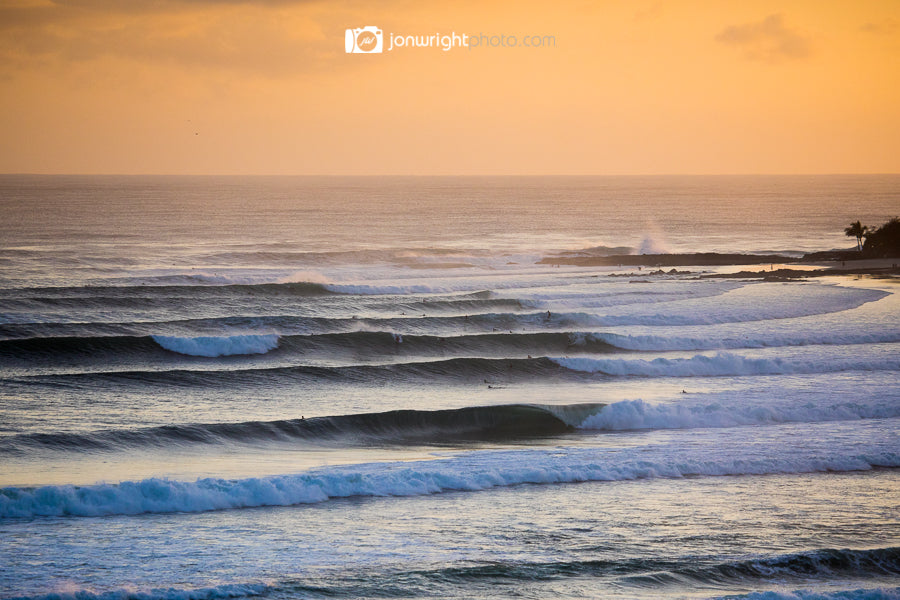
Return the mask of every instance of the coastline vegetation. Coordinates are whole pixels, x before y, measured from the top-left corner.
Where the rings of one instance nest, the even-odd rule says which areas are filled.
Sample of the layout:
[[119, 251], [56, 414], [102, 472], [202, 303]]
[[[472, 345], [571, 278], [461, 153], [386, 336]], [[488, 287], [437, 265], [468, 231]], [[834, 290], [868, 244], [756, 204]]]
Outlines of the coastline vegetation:
[[[865, 237], [865, 241], [858, 249], [864, 258], [900, 258], [900, 217], [894, 217], [881, 226], [875, 228], [863, 227], [862, 237]], [[844, 231], [850, 237], [849, 229], [862, 224], [858, 221]], [[855, 231], [852, 235], [856, 235]]]
[[844, 230], [846, 236], [851, 237], [856, 237], [857, 241], [857, 250], [861, 252], [863, 248], [863, 239], [868, 233], [868, 226], [863, 226], [859, 220], [857, 220]]

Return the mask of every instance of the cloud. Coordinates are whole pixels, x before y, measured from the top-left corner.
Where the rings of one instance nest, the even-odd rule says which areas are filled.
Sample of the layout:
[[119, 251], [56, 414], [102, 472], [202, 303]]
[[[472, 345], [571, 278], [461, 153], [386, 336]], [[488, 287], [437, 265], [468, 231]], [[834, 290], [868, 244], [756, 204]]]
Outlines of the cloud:
[[878, 22], [867, 22], [860, 27], [860, 30], [866, 33], [885, 35], [892, 35], [900, 31], [900, 21], [893, 18], [886, 18]]
[[647, 8], [639, 10], [634, 14], [633, 19], [635, 22], [654, 21], [658, 20], [660, 16], [664, 13], [664, 7], [661, 2], [656, 2]]
[[[330, 50], [328, 34], [332, 28], [323, 9], [308, 0], [271, 0], [255, 3], [238, 0], [146, 0], [131, 2], [107, 0], [57, 0], [53, 3], [27, 3], [0, 8], [0, 73], [18, 69], [25, 70], [47, 64], [66, 65], [111, 57], [143, 63], [166, 64], [180, 68], [200, 67], [247, 71], [262, 75], [283, 76], [313, 69]], [[333, 53], [343, 48], [335, 41]]]
[[745, 58], [771, 63], [776, 63], [788, 59], [801, 59], [810, 55], [811, 51], [808, 39], [785, 25], [781, 14], [775, 14], [765, 17], [762, 21], [738, 25], [728, 26], [715, 37], [717, 41], [743, 50]]

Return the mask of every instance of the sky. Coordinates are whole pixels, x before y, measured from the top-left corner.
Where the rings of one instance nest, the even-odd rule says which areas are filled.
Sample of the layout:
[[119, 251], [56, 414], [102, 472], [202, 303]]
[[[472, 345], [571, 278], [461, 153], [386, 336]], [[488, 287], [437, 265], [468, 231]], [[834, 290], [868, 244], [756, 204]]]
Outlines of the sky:
[[[514, 1], [344, 0], [3, 0], [0, 15], [0, 173], [447, 175], [564, 175], [771, 173], [900, 173], [900, 4], [897, 0], [747, 0]], [[345, 52], [346, 29], [376, 27], [383, 40], [382, 52]], [[451, 49], [391, 44], [390, 39], [433, 36], [456, 43]]]

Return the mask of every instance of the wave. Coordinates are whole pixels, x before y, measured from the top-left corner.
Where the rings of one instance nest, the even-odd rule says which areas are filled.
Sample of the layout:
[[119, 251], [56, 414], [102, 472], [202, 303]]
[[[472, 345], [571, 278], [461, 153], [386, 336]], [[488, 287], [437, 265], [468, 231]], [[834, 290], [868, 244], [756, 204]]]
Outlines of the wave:
[[[565, 287], [572, 284], [572, 279], [547, 279], [533, 273], [524, 278], [516, 273], [507, 278], [494, 273], [470, 276], [420, 277], [334, 281], [317, 272], [305, 271], [288, 275], [259, 272], [247, 275], [226, 272], [220, 273], [202, 272], [142, 277], [126, 277], [105, 279], [104, 283], [69, 286], [43, 286], [0, 288], [0, 300], [20, 298], [86, 298], [103, 296], [112, 298], [123, 297], [218, 297], [250, 294], [276, 296], [280, 295], [301, 296], [346, 295], [369, 296], [377, 295], [460, 294], [479, 292], [485, 287], [501, 289], [516, 289], [524, 287]], [[445, 261], [438, 263], [415, 263], [415, 266], [443, 269], [476, 266], [466, 262]]]
[[9, 364], [46, 364], [55, 365], [64, 360], [66, 365], [82, 364], [101, 365], [108, 361], [120, 364], [127, 361], [139, 364], [152, 357], [164, 359], [161, 349], [187, 356], [208, 357], [261, 354], [277, 349], [280, 357], [292, 355], [303, 356], [307, 362], [312, 355], [327, 359], [349, 353], [358, 358], [367, 355], [376, 360], [395, 355], [430, 357], [470, 353], [489, 355], [547, 354], [552, 352], [607, 353], [615, 350], [599, 337], [577, 332], [479, 333], [444, 336], [405, 334], [388, 331], [362, 331], [282, 336], [274, 333], [207, 336], [100, 336], [44, 337], [0, 341], [0, 360]]
[[802, 423], [891, 418], [900, 417], [900, 406], [895, 402], [887, 401], [882, 404], [873, 406], [849, 402], [817, 406], [810, 403], [782, 406], [746, 405], [740, 406], [732, 405], [728, 406], [717, 403], [688, 405], [657, 405], [638, 400], [627, 400], [608, 404], [599, 411], [586, 417], [577, 427], [584, 430], [611, 431], [658, 429], [718, 428], [779, 423]]
[[789, 333], [767, 332], [763, 335], [733, 337], [729, 338], [721, 337], [700, 338], [696, 337], [670, 337], [650, 335], [628, 335], [612, 333], [588, 333], [588, 339], [600, 340], [620, 349], [634, 351], [683, 351], [800, 346], [821, 345], [855, 345], [900, 342], [900, 331], [888, 331], [849, 332], [845, 331], [840, 332], [826, 331], [814, 333], [807, 332]]
[[[528, 581], [575, 577], [611, 578], [622, 587], [660, 588], [674, 585], [680, 587], [698, 587], [753, 586], [774, 581], [820, 581], [824, 578], [840, 577], [862, 579], [900, 576], [900, 548], [890, 547], [881, 549], [856, 550], [850, 549], [826, 549], [733, 561], [719, 561], [694, 557], [687, 559], [659, 559], [637, 558], [583, 560], [556, 562], [500, 562], [484, 565], [454, 567], [410, 573], [408, 578], [452, 584], [499, 581]], [[871, 598], [893, 598], [890, 590], [866, 590], [875, 593]], [[870, 598], [864, 595], [836, 595], [829, 598]], [[815, 594], [796, 598], [818, 598]], [[763, 594], [760, 598], [771, 598]]]
[[491, 441], [534, 438], [570, 432], [579, 424], [605, 405], [595, 403], [552, 406], [524, 404], [473, 407], [429, 411], [403, 410], [262, 422], [224, 423], [175, 425], [127, 430], [107, 430], [83, 433], [24, 434], [0, 438], [0, 453], [24, 453], [37, 447], [67, 452], [149, 447], [167, 447], [173, 444], [274, 441], [304, 441], [315, 444], [365, 445], [370, 444], [444, 444], [463, 441]]
[[[409, 307], [400, 304], [388, 315], [377, 317], [359, 317], [351, 313], [347, 316], [245, 315], [153, 321], [37, 322], [0, 323], [0, 341], [32, 338], [167, 335], [186, 337], [201, 335], [222, 335], [263, 331], [287, 335], [301, 335], [363, 331], [377, 332], [381, 331], [429, 335], [453, 336], [463, 332], [498, 332], [571, 331], [594, 328], [600, 325], [598, 316], [581, 313], [553, 313], [549, 317], [546, 311], [536, 312], [468, 312], [460, 308], [446, 310], [452, 314], [425, 314], [416, 312], [424, 310], [421, 306]], [[513, 307], [522, 308], [517, 301]]]
[[[363, 362], [355, 355], [349, 357], [350, 365], [331, 357], [326, 364], [275, 364], [235, 368], [235, 364], [165, 365], [139, 369], [111, 368], [105, 362], [99, 371], [58, 372], [39, 374], [27, 372], [9, 377], [6, 381], [25, 385], [43, 385], [70, 389], [103, 385], [137, 385], [193, 387], [280, 385], [315, 382], [373, 385], [443, 381], [450, 384], [498, 385], [539, 380], [578, 381], [628, 377], [708, 377], [809, 374], [819, 374], [852, 371], [900, 371], [900, 357], [889, 351], [858, 357], [844, 355], [756, 358], [727, 353], [680, 358], [632, 359], [585, 357], [535, 357], [519, 358], [464, 356], [450, 358], [405, 356], [401, 354], [380, 356], [381, 362]], [[402, 346], [407, 336], [397, 336], [393, 343]]]
[[855, 455], [850, 448], [792, 448], [788, 453], [748, 456], [743, 445], [727, 452], [717, 447], [715, 454], [681, 455], [674, 459], [667, 453], [626, 452], [591, 448], [558, 448], [551, 450], [489, 450], [463, 453], [443, 459], [410, 462], [365, 464], [309, 470], [305, 473], [231, 480], [210, 477], [190, 482], [155, 478], [110, 484], [0, 488], [0, 519], [48, 516], [74, 516], [131, 515], [147, 513], [202, 512], [216, 510], [320, 503], [340, 497], [416, 496], [450, 492], [474, 492], [523, 484], [554, 484], [700, 476], [720, 476], [861, 471], [879, 467], [900, 468], [900, 454], [881, 443], [881, 449]]
[[49, 301], [68, 298], [81, 300], [102, 297], [111, 299], [134, 298], [213, 297], [250, 294], [265, 295], [314, 296], [333, 294], [324, 283], [308, 281], [266, 282], [257, 283], [247, 282], [234, 282], [230, 279], [199, 274], [195, 275], [182, 275], [159, 278], [148, 283], [144, 281], [137, 285], [91, 285], [64, 287], [60, 286], [21, 288], [3, 291], [0, 295], [5, 300], [14, 293], [13, 298], [25, 298]]
[[[158, 297], [125, 297], [122, 301], [153, 304], [130, 307], [93, 305], [91, 301], [76, 296], [52, 299], [52, 303], [69, 303], [45, 315], [46, 306], [23, 307], [4, 315], [5, 323], [0, 324], [0, 339], [118, 335], [165, 335], [169, 336], [230, 335], [263, 330], [283, 335], [359, 331], [394, 331], [409, 334], [451, 335], [474, 331], [589, 331], [618, 326], [688, 326], [753, 322], [800, 317], [849, 310], [884, 296], [879, 290], [851, 290], [856, 294], [840, 294], [830, 290], [815, 302], [801, 299], [771, 308], [754, 298], [742, 298], [736, 307], [733, 302], [713, 302], [707, 309], [696, 300], [668, 302], [665, 310], [645, 314], [634, 307], [648, 305], [632, 302], [626, 314], [598, 312], [580, 303], [580, 309], [562, 300], [550, 302], [551, 311], [533, 309], [533, 304], [548, 305], [543, 301], [483, 296], [484, 292], [449, 297], [389, 299], [334, 295], [327, 302], [317, 298], [305, 311], [307, 316], [296, 315], [296, 303], [307, 285], [315, 287], [322, 284], [262, 284], [253, 286], [193, 286], [197, 294], [181, 301], [168, 290]], [[856, 343], [867, 343], [869, 339], [897, 340], [897, 331], [870, 331], [866, 333], [844, 332], [783, 334], [776, 331], [767, 337], [751, 336], [748, 342], [751, 346], [792, 345], [807, 343], [841, 343], [841, 337]], [[737, 345], [740, 340], [700, 340], [678, 337], [670, 339], [650, 336], [610, 337], [606, 341], [632, 349], [720, 348]], [[129, 294], [144, 294], [144, 288], [130, 288]]]
[[279, 336], [274, 334], [266, 334], [262, 335], [243, 335], [212, 337], [203, 336], [197, 337], [152, 336], [153, 340], [166, 350], [189, 356], [214, 357], [253, 354], [264, 354], [277, 347], [279, 342]]
[[561, 312], [572, 310], [616, 310], [624, 306], [646, 310], [647, 305], [663, 306], [669, 303], [703, 299], [722, 295], [738, 286], [697, 287], [683, 286], [676, 287], [667, 285], [635, 286], [631, 284], [639, 281], [629, 281], [628, 289], [611, 285], [609, 291], [583, 286], [572, 289], [542, 291], [538, 290], [521, 290], [518, 295], [522, 303], [533, 308], [554, 309]]
[[864, 588], [849, 590], [830, 591], [810, 590], [756, 592], [746, 594], [723, 596], [713, 600], [900, 600], [900, 587], [892, 588]]
[[236, 369], [219, 365], [210, 369], [190, 368], [126, 370], [11, 376], [6, 382], [28, 385], [38, 384], [70, 389], [82, 387], [95, 389], [99, 385], [175, 386], [180, 388], [198, 386], [251, 386], [316, 382], [330, 382], [372, 385], [405, 382], [435, 382], [436, 378], [451, 383], [496, 385], [519, 381], [531, 381], [543, 378], [582, 379], [585, 375], [562, 367], [547, 358], [494, 358], [463, 357], [459, 358], [335, 366], [294, 365]]
[[341, 294], [325, 294], [330, 300], [320, 298], [326, 290], [315, 287], [324, 284], [309, 284], [311, 293], [300, 293], [306, 284], [283, 283], [246, 286], [196, 286], [179, 288], [165, 287], [160, 288], [146, 287], [101, 288], [87, 293], [84, 288], [59, 288], [56, 293], [32, 293], [17, 297], [4, 297], [0, 293], [0, 309], [8, 317], [15, 315], [27, 317], [31, 313], [43, 314], [47, 311], [72, 311], [78, 314], [101, 314], [112, 311], [171, 311], [176, 307], [180, 310], [201, 310], [225, 298], [229, 300], [228, 308], [234, 311], [259, 309], [261, 303], [269, 304], [276, 299], [282, 299], [281, 305], [300, 300], [307, 296], [317, 302], [317, 310], [322, 304], [342, 306], [355, 299], [361, 311], [377, 310], [392, 314], [402, 311], [413, 313], [425, 311], [456, 314], [477, 313], [492, 309], [521, 310], [524, 304], [514, 298], [495, 297], [493, 292], [485, 290], [470, 293], [445, 296], [431, 296], [411, 297], [405, 300], [397, 298], [388, 301], [378, 298], [349, 298]]
[[[383, 597], [386, 589], [395, 589], [401, 580], [405, 589], [444, 592], [444, 597], [458, 597], [460, 591], [493, 584], [527, 583], [565, 578], [588, 577], [613, 581], [621, 587], [664, 588], [668, 586], [741, 587], [768, 585], [776, 580], [783, 588], [785, 581], [809, 581], [817, 583], [826, 578], [838, 577], [856, 580], [896, 577], [900, 572], [900, 549], [890, 547], [878, 549], [826, 549], [733, 561], [719, 561], [692, 557], [688, 560], [630, 558], [542, 562], [508, 561], [410, 571], [367, 572], [365, 577], [331, 574], [326, 578], [316, 577], [227, 584], [204, 588], [123, 589], [101, 592], [84, 590], [18, 597], [12, 600], [213, 600], [264, 596], [297, 597], [311, 594], [317, 597]], [[836, 590], [830, 585], [827, 590], [774, 591], [724, 596], [720, 599], [743, 600], [900, 600], [900, 588]], [[398, 588], [397, 595], [405, 595]]]
[[88, 590], [66, 591], [59, 591], [48, 594], [29, 596], [16, 596], [8, 600], [217, 600], [247, 598], [260, 596], [271, 590], [270, 586], [260, 583], [248, 583], [246, 584], [226, 584], [213, 587], [189, 589], [165, 588], [155, 588], [143, 590], [131, 589], [121, 589], [102, 592]]
[[[642, 558], [610, 560], [584, 560], [540, 563], [530, 562], [500, 562], [488, 565], [465, 566], [417, 572], [418, 578], [456, 584], [477, 581], [528, 581], [554, 579], [564, 577], [593, 577], [612, 578], [621, 587], [660, 588], [671, 586], [695, 588], [699, 587], [756, 586], [774, 581], [813, 581], [817, 583], [823, 579], [839, 577], [855, 579], [890, 578], [900, 575], [900, 548], [890, 547], [870, 550], [826, 549], [733, 561], [721, 561], [692, 557], [688, 560]], [[899, 588], [892, 590], [857, 590], [819, 595], [815, 592], [798, 592], [797, 596], [786, 597], [806, 600], [815, 598], [854, 599], [895, 598]], [[783, 596], [764, 594], [738, 597], [778, 599]]]
[[412, 247], [318, 251], [303, 251], [288, 247], [280, 247], [276, 244], [272, 246], [235, 248], [211, 252], [198, 257], [198, 259], [213, 264], [253, 265], [257, 264], [293, 266], [304, 264], [313, 266], [354, 264], [359, 265], [371, 265], [376, 263], [409, 266], [425, 266], [439, 268], [446, 264], [464, 264], [476, 260], [482, 261], [497, 259], [489, 249], [467, 249], [431, 247], [424, 248]]
[[[609, 355], [621, 351], [660, 351], [729, 348], [760, 348], [785, 346], [874, 344], [900, 342], [900, 333], [793, 335], [719, 339], [673, 338], [578, 331], [487, 332], [466, 334], [436, 335], [362, 329], [354, 331], [291, 335], [243, 332], [230, 335], [97, 335], [34, 337], [0, 340], [0, 364], [29, 368], [34, 375], [34, 368], [43, 367], [53, 373], [73, 373], [87, 368], [142, 367], [150, 360], [155, 365], [190, 365], [185, 357], [257, 356], [278, 350], [273, 360], [283, 366], [290, 359], [307, 364], [338, 364], [342, 361], [377, 362], [401, 356], [409, 358], [442, 358], [455, 355], [510, 357], [529, 355], [543, 356], [568, 353]], [[557, 359], [561, 365], [577, 371], [605, 373], [611, 375], [638, 375], [685, 374], [693, 368], [693, 374], [713, 373], [717, 362], [722, 374], [771, 373], [789, 373], [791, 361], [767, 362], [761, 359], [735, 359], [722, 353], [712, 362], [700, 356], [689, 359], [660, 359], [655, 361], [591, 362], [577, 358]], [[813, 367], [798, 365], [796, 371], [807, 372]], [[875, 365], [862, 365], [862, 369], [886, 367]], [[341, 327], [332, 321], [324, 326]]]
[[[356, 281], [332, 282], [325, 285], [328, 289], [336, 293], [360, 296], [387, 295], [394, 296], [471, 293], [487, 286], [494, 290], [506, 290], [509, 294], [521, 289], [539, 288], [567, 289], [574, 284], [584, 282], [584, 277], [576, 274], [564, 277], [546, 277], [548, 271], [544, 268], [544, 272], [514, 273], [494, 273], [476, 274], [465, 277], [461, 276], [396, 278], [386, 279], [368, 279]], [[473, 266], [463, 263], [444, 263], [438, 268]]]
[[629, 306], [629, 312], [622, 314], [608, 314], [599, 318], [602, 326], [684, 326], [755, 322], [797, 318], [827, 314], [832, 314], [854, 309], [890, 296], [890, 292], [874, 289], [861, 289], [815, 284], [813, 288], [800, 284], [781, 284], [776, 293], [764, 283], [738, 288], [720, 296], [666, 304], [663, 310], [642, 312]]
[[548, 359], [569, 370], [590, 373], [599, 373], [611, 376], [678, 377], [702, 377], [822, 373], [857, 370], [864, 371], [900, 370], [900, 357], [878, 358], [861, 358], [847, 357], [825, 360], [781, 358], [752, 358], [730, 353], [718, 353], [712, 356], [698, 355], [688, 358], [657, 358], [652, 360], [636, 359], [612, 359], [579, 357], [567, 358], [556, 357]]
[[[395, 298], [383, 305], [393, 312], [405, 309], [413, 311], [417, 309], [432, 311], [443, 311], [457, 313], [465, 311], [476, 312], [482, 311], [486, 308], [497, 307], [503, 308], [518, 309], [523, 308], [520, 299], [496, 296], [492, 290], [480, 290], [472, 292], [461, 293], [445, 296], [426, 296], [411, 298], [405, 301]], [[379, 300], [374, 302], [365, 298], [369, 305], [382, 306]]]
[[34, 295], [18, 298], [0, 298], [0, 309], [6, 312], [29, 312], [53, 310], [65, 310], [72, 309], [82, 311], [91, 310], [164, 310], [172, 307], [173, 299], [179, 297], [174, 295], [160, 295], [155, 292], [150, 294], [130, 295], [110, 295], [38, 296]]
[[551, 259], [557, 256], [568, 257], [603, 257], [619, 255], [628, 255], [635, 254], [637, 249], [630, 246], [612, 246], [599, 245], [575, 250], [570, 250], [553, 255], [547, 258]]
[[404, 410], [269, 421], [252, 421], [232, 423], [196, 423], [132, 429], [101, 430], [88, 432], [29, 433], [0, 437], [0, 455], [26, 455], [35, 450], [86, 452], [201, 444], [288, 442], [324, 446], [408, 445], [434, 445], [531, 439], [577, 432], [720, 428], [790, 423], [813, 423], [900, 418], [900, 405], [887, 399], [879, 404], [871, 405], [849, 402], [827, 404], [726, 406], [716, 402], [691, 404], [651, 404], [638, 399], [607, 403], [581, 403], [562, 405], [512, 404], [437, 410]]

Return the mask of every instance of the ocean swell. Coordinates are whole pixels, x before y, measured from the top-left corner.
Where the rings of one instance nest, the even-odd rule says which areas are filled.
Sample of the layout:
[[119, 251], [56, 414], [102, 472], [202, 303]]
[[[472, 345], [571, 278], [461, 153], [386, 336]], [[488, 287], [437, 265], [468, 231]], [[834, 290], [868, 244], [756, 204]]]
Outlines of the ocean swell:
[[233, 442], [248, 443], [274, 441], [345, 446], [397, 444], [429, 444], [442, 445], [450, 442], [525, 439], [566, 433], [602, 408], [603, 404], [580, 404], [549, 406], [523, 404], [470, 407], [430, 411], [416, 410], [401, 410], [271, 421], [171, 425], [138, 429], [103, 430], [81, 433], [37, 433], [0, 437], [0, 454], [25, 454], [38, 448], [67, 452], [126, 449]]

